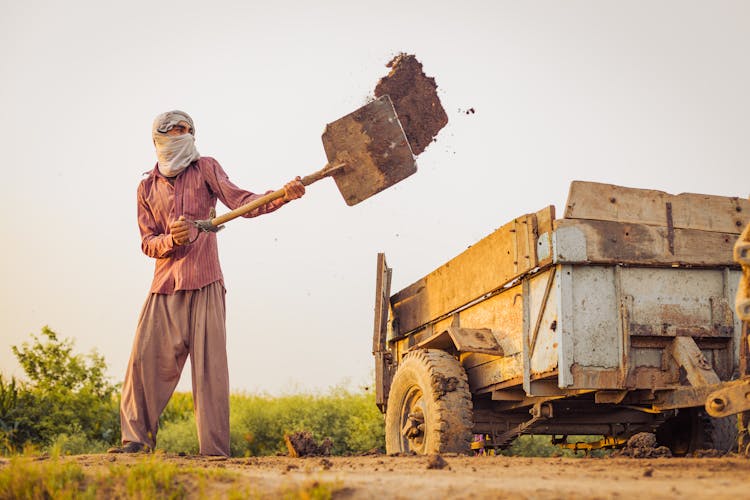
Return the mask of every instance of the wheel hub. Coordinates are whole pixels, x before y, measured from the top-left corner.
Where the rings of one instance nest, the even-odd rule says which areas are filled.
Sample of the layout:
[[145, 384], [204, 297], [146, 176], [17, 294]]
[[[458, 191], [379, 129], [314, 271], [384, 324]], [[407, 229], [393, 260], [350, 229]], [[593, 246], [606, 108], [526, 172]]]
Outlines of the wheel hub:
[[401, 433], [405, 447], [405, 451], [412, 451], [420, 453], [424, 446], [425, 433], [426, 429], [424, 408], [425, 402], [421, 391], [415, 386], [405, 399], [402, 408], [402, 420]]

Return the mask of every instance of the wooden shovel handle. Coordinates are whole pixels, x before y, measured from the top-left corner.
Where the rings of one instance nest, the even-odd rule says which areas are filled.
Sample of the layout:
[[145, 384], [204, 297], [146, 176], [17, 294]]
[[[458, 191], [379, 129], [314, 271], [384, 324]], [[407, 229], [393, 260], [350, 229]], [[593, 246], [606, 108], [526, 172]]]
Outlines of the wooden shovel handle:
[[[218, 226], [250, 212], [285, 195], [285, 189], [282, 188], [271, 193], [266, 194], [248, 203], [222, 215], [209, 220], [213, 226]], [[318, 171], [306, 176], [301, 179], [301, 183], [305, 186], [308, 186], [319, 180], [332, 175], [337, 172], [345, 166], [345, 164], [332, 165], [328, 164]]]

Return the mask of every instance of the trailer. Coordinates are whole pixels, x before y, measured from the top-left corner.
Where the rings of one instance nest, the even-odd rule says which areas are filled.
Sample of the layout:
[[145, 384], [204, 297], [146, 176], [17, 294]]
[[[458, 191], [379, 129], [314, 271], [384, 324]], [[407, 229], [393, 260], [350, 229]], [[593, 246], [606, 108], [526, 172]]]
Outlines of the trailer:
[[701, 448], [731, 449], [736, 440], [736, 418], [712, 419], [703, 407], [707, 397], [723, 383], [739, 377], [741, 325], [732, 308], [742, 270], [733, 259], [733, 245], [750, 218], [750, 202], [742, 198], [695, 194], [672, 195], [659, 191], [577, 181], [571, 184], [563, 218], [556, 219], [553, 205], [512, 220], [416, 282], [391, 295], [391, 272], [382, 253], [378, 255], [373, 350], [376, 380], [376, 402], [385, 415], [387, 453], [412, 452], [419, 454], [492, 450], [506, 447], [520, 434], [548, 434], [563, 442], [570, 435], [601, 435], [602, 443], [617, 444], [639, 432], [655, 432], [658, 441], [680, 456]]

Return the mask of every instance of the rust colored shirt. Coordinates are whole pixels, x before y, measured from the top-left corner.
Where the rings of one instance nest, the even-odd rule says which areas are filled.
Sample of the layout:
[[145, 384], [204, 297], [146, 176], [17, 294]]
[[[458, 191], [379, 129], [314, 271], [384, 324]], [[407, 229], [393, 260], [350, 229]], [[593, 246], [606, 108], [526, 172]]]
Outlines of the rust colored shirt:
[[[170, 224], [182, 215], [189, 220], [199, 220], [208, 219], [211, 208], [215, 207], [217, 199], [232, 210], [262, 196], [239, 188], [233, 184], [217, 161], [209, 157], [201, 157], [170, 181], [155, 168], [138, 186], [138, 222], [142, 239], [141, 248], [146, 255], [156, 259], [154, 276], [150, 292], [170, 295], [179, 290], [196, 290], [217, 281], [224, 282], [219, 262], [216, 233], [198, 232], [197, 227], [191, 232], [190, 239], [198, 238], [190, 244], [181, 246], [174, 244], [169, 228]], [[274, 211], [284, 203], [278, 200], [253, 211], [243, 217], [253, 217]]]

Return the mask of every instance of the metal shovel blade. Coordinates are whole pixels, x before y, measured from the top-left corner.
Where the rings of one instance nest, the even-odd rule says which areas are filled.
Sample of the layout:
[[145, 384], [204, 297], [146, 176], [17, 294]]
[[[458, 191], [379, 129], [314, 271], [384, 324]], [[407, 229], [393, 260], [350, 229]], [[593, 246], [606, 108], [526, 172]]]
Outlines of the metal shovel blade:
[[321, 139], [330, 165], [345, 163], [346, 167], [333, 175], [336, 184], [347, 205], [352, 206], [391, 186], [416, 172], [416, 162], [408, 141], [389, 97], [385, 95], [373, 101], [351, 113], [327, 125]]

